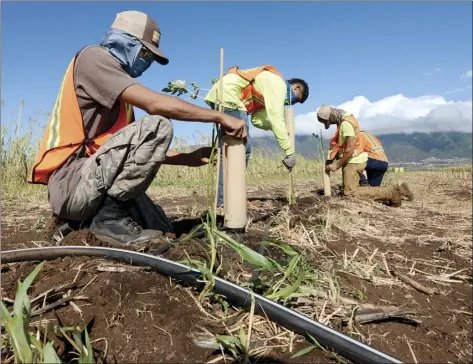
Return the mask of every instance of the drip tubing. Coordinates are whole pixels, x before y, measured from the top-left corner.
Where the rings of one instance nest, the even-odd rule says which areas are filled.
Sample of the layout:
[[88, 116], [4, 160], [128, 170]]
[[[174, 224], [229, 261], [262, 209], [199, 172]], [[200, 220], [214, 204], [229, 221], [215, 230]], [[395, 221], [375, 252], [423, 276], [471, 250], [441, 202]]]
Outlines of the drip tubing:
[[[305, 337], [309, 334], [327, 349], [332, 350], [352, 361], [358, 363], [402, 363], [402, 362], [386, 354], [313, 320], [306, 316], [272, 301], [260, 295], [253, 293], [255, 301], [255, 313], [264, 316], [280, 325]], [[183, 264], [147, 254], [120, 249], [113, 248], [82, 246], [63, 246], [59, 247], [52, 247], [34, 248], [4, 251], [0, 253], [1, 264], [31, 261], [53, 260], [59, 258], [79, 256], [91, 256], [118, 260], [122, 262], [136, 266], [149, 266], [164, 275], [169, 276], [179, 281], [198, 287], [203, 287], [202, 274], [197, 270]], [[251, 295], [249, 290], [216, 276], [214, 290], [218, 294], [225, 296], [227, 300], [239, 307], [249, 309], [251, 304]]]

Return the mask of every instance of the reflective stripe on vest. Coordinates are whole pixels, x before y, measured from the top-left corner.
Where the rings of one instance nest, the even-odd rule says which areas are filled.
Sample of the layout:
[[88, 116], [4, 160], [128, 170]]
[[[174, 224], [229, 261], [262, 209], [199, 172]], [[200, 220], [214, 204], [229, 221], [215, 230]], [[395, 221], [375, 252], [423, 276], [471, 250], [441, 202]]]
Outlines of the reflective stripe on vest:
[[378, 138], [371, 134], [365, 131], [361, 131], [360, 135], [363, 139], [362, 141], [364, 145], [365, 150], [369, 153], [369, 157], [381, 161], [388, 162], [387, 156], [381, 143]]
[[281, 73], [274, 67], [270, 65], [265, 66], [257, 67], [253, 69], [244, 70], [240, 70], [238, 66], [231, 67], [226, 73], [225, 75], [230, 74], [237, 74], [249, 82], [247, 86], [242, 89], [241, 96], [240, 98], [249, 114], [253, 114], [265, 108], [265, 104], [263, 95], [255, 88], [253, 83], [255, 79], [260, 73], [264, 71], [268, 71], [273, 73], [281, 77], [285, 81]]
[[[355, 145], [353, 154], [352, 158], [357, 156], [364, 152], [364, 149], [360, 139], [360, 129], [359, 124], [355, 117], [350, 113], [346, 112], [341, 122], [346, 121], [350, 123], [354, 129], [355, 133]], [[341, 149], [343, 153], [346, 149], [346, 142], [342, 149], [339, 144], [338, 145], [340, 128], [341, 123], [337, 126], [337, 130], [330, 140], [330, 144], [328, 152], [328, 159], [332, 160], [336, 159]]]
[[28, 182], [35, 184], [47, 184], [49, 180], [50, 175], [73, 155], [80, 147], [85, 145], [87, 155], [91, 155], [116, 132], [130, 123], [134, 115], [132, 106], [120, 101], [120, 109], [117, 119], [110, 129], [102, 134], [90, 139], [86, 139], [85, 134], [83, 121], [76, 94], [74, 84], [74, 68], [75, 62], [78, 52], [69, 65], [61, 84], [51, 117], [40, 144]]

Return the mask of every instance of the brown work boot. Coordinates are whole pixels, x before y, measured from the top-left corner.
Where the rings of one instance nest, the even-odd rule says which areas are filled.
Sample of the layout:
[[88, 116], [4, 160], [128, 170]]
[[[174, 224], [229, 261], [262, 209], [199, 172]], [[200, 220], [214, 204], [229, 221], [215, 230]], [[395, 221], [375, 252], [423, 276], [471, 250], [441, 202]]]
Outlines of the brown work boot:
[[408, 201], [413, 201], [414, 199], [414, 195], [410, 189], [407, 183], [404, 182], [399, 186], [401, 191], [401, 195], [407, 198]]
[[402, 190], [401, 186], [392, 186], [392, 195], [390, 201], [389, 201], [391, 206], [394, 207], [400, 207], [402, 204]]
[[372, 200], [383, 203], [387, 204], [394, 207], [400, 207], [402, 202], [401, 195], [400, 186], [371, 187], [365, 187], [359, 186], [355, 195], [355, 196], [362, 200]]

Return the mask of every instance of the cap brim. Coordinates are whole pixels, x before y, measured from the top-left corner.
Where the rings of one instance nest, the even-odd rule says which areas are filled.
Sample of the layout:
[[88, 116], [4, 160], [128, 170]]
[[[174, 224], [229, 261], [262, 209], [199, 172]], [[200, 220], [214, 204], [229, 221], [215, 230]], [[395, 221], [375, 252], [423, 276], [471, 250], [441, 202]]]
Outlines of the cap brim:
[[146, 46], [149, 50], [150, 51], [155, 54], [157, 62], [162, 65], [166, 65], [169, 63], [169, 59], [155, 46], [151, 43], [143, 40], [140, 40], [141, 43]]

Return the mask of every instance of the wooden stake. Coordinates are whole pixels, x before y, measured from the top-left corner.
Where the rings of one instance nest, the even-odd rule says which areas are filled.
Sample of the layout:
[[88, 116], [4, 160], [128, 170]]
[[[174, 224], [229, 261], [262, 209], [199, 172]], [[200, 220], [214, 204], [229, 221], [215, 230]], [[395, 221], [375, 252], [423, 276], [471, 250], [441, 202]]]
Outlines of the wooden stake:
[[[294, 120], [294, 110], [292, 106], [290, 107], [285, 109], [285, 119], [286, 125], [291, 143], [295, 152], [295, 143]], [[288, 200], [289, 204], [293, 204], [295, 201], [295, 195], [293, 179], [292, 171], [290, 172], [289, 173], [289, 183]]]
[[[214, 201], [214, 207], [213, 205], [214, 214], [216, 214], [218, 200], [219, 178], [221, 165], [220, 164], [221, 155], [220, 146], [220, 142], [221, 134], [220, 125], [217, 125], [217, 152], [216, 181]], [[223, 77], [224, 55], [224, 48], [220, 48], [220, 80], [218, 96], [218, 109], [221, 113], [223, 110], [222, 100], [223, 86]], [[225, 189], [225, 183], [224, 186]]]

